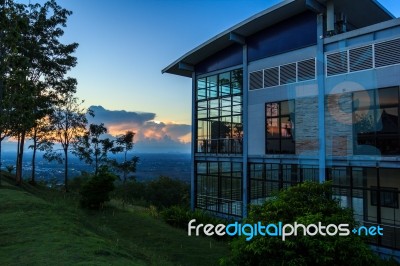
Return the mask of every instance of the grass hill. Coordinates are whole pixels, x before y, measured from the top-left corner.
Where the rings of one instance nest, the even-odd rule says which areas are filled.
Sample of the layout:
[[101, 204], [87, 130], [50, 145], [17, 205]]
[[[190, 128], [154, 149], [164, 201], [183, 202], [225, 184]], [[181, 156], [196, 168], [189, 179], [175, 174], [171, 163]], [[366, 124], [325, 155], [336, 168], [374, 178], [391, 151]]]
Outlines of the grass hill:
[[10, 179], [3, 179], [0, 188], [0, 265], [208, 265], [218, 265], [218, 259], [228, 254], [228, 247], [226, 243], [216, 241], [210, 238], [187, 236], [187, 232], [169, 226], [160, 219], [153, 217], [148, 209], [132, 206], [126, 207], [115, 201], [101, 211], [86, 211], [79, 208], [77, 195], [68, 194], [42, 187], [25, 184], [21, 187], [16, 187]]

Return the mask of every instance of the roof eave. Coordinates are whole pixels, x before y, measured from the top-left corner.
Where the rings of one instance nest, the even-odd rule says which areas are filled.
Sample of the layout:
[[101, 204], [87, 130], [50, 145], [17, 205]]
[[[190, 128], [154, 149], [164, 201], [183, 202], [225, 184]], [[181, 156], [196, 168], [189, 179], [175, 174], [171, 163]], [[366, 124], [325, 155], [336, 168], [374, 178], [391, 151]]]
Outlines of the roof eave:
[[297, 0], [286, 0], [273, 6], [256, 14], [224, 31], [205, 42], [195, 48], [191, 50], [169, 65], [162, 70], [162, 74], [167, 73], [190, 77], [193, 75], [190, 71], [179, 69], [179, 63], [188, 63], [183, 60], [194, 54], [207, 46], [212, 43], [225, 37], [229, 41], [229, 36], [231, 32], [234, 32], [242, 27], [246, 25], [250, 22], [255, 20], [284, 6], [286, 6], [291, 3]]

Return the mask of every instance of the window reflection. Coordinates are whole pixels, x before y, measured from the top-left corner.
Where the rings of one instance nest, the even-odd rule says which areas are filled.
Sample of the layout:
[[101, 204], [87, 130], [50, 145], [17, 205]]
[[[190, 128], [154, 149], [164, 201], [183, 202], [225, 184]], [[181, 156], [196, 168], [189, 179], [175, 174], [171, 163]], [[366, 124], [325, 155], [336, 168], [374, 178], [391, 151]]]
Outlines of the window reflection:
[[400, 141], [399, 112], [399, 87], [394, 87], [392, 88], [388, 88], [376, 90], [356, 92], [353, 95], [353, 112], [355, 139], [354, 145], [355, 154], [367, 154], [367, 146], [371, 146], [375, 147], [380, 151], [381, 155], [385, 155], [400, 154]]
[[221, 213], [236, 216], [242, 216], [242, 163], [224, 162], [197, 162], [196, 165], [197, 172], [196, 173], [196, 208], [203, 209], [209, 211]]
[[272, 103], [267, 103], [265, 109], [266, 107], [266, 153], [295, 154], [294, 127], [294, 100], [289, 100], [291, 101], [287, 101]]
[[243, 128], [242, 125], [242, 70], [240, 69], [204, 78], [197, 79], [197, 107], [196, 118], [198, 122], [197, 133], [197, 152], [219, 154], [233, 154], [242, 153]]

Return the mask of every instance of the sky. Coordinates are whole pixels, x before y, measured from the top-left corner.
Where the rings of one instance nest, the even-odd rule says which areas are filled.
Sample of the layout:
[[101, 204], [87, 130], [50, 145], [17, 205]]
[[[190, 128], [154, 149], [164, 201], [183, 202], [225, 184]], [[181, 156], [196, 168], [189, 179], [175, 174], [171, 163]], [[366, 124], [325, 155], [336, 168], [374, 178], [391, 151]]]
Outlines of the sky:
[[[79, 46], [75, 55], [78, 59], [78, 65], [68, 74], [78, 80], [77, 96], [84, 100], [87, 107], [92, 106], [103, 115], [94, 120], [106, 119], [111, 133], [116, 134], [121, 133], [125, 130], [132, 129], [137, 132], [138, 149], [165, 144], [165, 149], [190, 151], [190, 146], [191, 100], [191, 79], [168, 74], [161, 74], [161, 70], [187, 52], [228, 28], [281, 1], [277, 0], [109, 0], [56, 0], [59, 5], [73, 12], [68, 20], [63, 39], [64, 43], [78, 42]], [[396, 16], [400, 17], [400, 0], [379, 0], [379, 2]], [[20, 0], [17, 2], [28, 3], [30, 0]], [[32, 3], [36, 2], [43, 3], [42, 0], [31, 0]]]

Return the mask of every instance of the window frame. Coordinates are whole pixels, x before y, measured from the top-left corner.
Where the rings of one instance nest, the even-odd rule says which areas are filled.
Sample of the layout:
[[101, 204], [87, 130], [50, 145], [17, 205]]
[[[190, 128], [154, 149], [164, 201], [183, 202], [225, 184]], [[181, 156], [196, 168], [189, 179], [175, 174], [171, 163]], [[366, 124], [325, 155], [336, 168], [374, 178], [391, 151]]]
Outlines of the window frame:
[[[265, 154], [296, 154], [295, 131], [295, 99], [289, 99], [283, 101], [269, 102], [265, 103]], [[278, 137], [274, 136], [273, 137], [269, 136], [268, 129], [269, 121], [274, 119], [277, 120], [277, 126], [279, 131], [278, 133]], [[290, 137], [284, 137], [282, 131], [282, 120], [287, 118], [291, 125], [290, 128]], [[271, 152], [271, 150], [268, 146], [268, 141], [278, 141], [279, 149], [278, 147], [277, 152]], [[274, 105], [275, 104], [279, 107], [276, 115], [268, 115], [268, 110], [270, 105]], [[287, 141], [292, 140], [292, 149], [288, 151], [283, 151], [283, 141]], [[288, 114], [282, 114], [282, 107], [283, 103], [286, 103], [288, 108]]]

